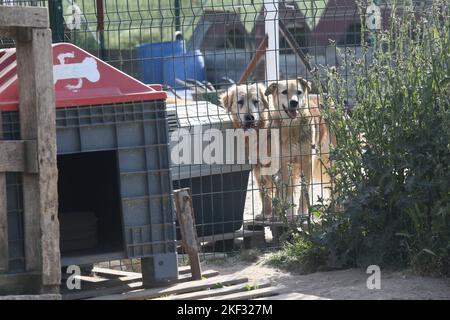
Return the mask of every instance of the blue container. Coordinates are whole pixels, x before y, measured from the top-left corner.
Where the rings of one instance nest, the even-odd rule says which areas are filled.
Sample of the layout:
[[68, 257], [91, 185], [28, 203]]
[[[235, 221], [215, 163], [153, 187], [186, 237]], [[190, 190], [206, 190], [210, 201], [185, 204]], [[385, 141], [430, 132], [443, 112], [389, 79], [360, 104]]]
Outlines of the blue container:
[[165, 42], [142, 44], [137, 47], [137, 55], [139, 59], [140, 76], [140, 80], [148, 84], [163, 84], [175, 87], [180, 87], [180, 84], [176, 82], [177, 78], [183, 80], [190, 79], [194, 79], [202, 81], [205, 80], [205, 67], [204, 58], [200, 50], [196, 50], [192, 52], [186, 53], [184, 41], [174, 41], [172, 42]]
[[139, 60], [139, 66], [140, 70], [139, 74], [140, 80], [147, 84], [164, 84], [163, 67], [163, 62], [164, 58], [176, 56], [182, 56], [185, 51], [184, 45], [184, 41], [172, 41], [170, 42], [146, 43], [137, 46], [137, 56]]
[[196, 50], [193, 52], [186, 53], [178, 56], [173, 56], [164, 58], [163, 67], [163, 76], [164, 84], [165, 84], [178, 88], [182, 86], [176, 82], [176, 78], [183, 80], [190, 79], [194, 79], [202, 81], [205, 80], [205, 65], [204, 58], [200, 50]]

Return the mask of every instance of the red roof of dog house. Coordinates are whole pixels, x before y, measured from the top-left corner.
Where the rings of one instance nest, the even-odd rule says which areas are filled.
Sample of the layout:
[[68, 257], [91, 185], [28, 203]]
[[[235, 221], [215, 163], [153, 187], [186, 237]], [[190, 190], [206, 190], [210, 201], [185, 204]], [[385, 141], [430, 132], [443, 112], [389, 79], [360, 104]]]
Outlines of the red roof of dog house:
[[[55, 90], [55, 103], [57, 108], [75, 106], [93, 105], [155, 100], [163, 100], [168, 97], [160, 85], [153, 85], [149, 86], [133, 78], [74, 45], [66, 43], [53, 44], [53, 61], [54, 67], [53, 71]], [[16, 68], [16, 49], [0, 49], [0, 111], [11, 111], [18, 110], [19, 101], [18, 90], [18, 82]]]

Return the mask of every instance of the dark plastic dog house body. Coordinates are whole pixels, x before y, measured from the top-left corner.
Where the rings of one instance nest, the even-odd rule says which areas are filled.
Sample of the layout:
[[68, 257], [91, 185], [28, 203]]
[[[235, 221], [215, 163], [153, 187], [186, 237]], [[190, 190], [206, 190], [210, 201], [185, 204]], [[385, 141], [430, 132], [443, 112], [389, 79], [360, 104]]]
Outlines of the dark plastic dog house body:
[[[184, 164], [172, 163], [172, 175], [174, 189], [187, 187], [191, 188], [198, 237], [218, 235], [234, 232], [240, 229], [243, 225], [245, 204], [250, 173], [252, 169], [251, 164], [240, 164], [236, 162], [232, 164], [222, 163], [212, 164], [205, 161], [207, 159], [201, 159], [200, 163]], [[173, 152], [179, 137], [190, 137], [194, 145], [198, 135], [212, 129], [220, 130], [222, 137], [226, 137], [226, 131], [234, 129], [230, 116], [221, 108], [211, 103], [204, 101], [183, 105], [167, 105], [169, 117], [176, 120], [171, 122], [171, 133], [174, 138], [171, 142], [171, 151]], [[177, 129], [186, 130], [187, 135], [179, 133]], [[202, 141], [202, 151], [209, 142]], [[193, 149], [191, 155], [197, 152]], [[177, 157], [172, 155], [172, 161]], [[178, 239], [181, 236], [178, 231]]]
[[[58, 44], [53, 46], [55, 57], [69, 51], [75, 53], [74, 63], [95, 62], [100, 76], [98, 84], [85, 79], [87, 89], [83, 96], [82, 90], [61, 94], [56, 83], [57, 108], [56, 113], [59, 182], [58, 180], [61, 260], [63, 265], [82, 265], [118, 259], [144, 258], [143, 272], [156, 281], [176, 279], [178, 274], [177, 269], [175, 224], [171, 197], [172, 189], [169, 156], [169, 137], [165, 104], [165, 93], [159, 88], [151, 88], [114, 69], [72, 45]], [[15, 272], [23, 271], [23, 242], [21, 186], [21, 175], [8, 173], [7, 183], [10, 254], [10, 265]], [[3, 103], [2, 108], [3, 139], [16, 139], [20, 138], [18, 114], [10, 105]], [[102, 77], [107, 84], [117, 83], [117, 90], [107, 87], [103, 92], [92, 86], [102, 86]], [[70, 105], [71, 101], [79, 104]]]

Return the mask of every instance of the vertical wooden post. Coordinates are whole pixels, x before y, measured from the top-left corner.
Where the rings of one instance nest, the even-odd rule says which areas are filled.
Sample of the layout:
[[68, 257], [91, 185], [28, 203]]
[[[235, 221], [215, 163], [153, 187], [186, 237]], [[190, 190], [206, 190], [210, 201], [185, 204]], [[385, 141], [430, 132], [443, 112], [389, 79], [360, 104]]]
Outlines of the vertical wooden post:
[[36, 161], [29, 161], [37, 163], [38, 168], [33, 172], [23, 173], [24, 224], [26, 271], [37, 271], [42, 273], [43, 290], [53, 291], [60, 283], [60, 261], [57, 184], [56, 147], [56, 123], [53, 75], [53, 58], [51, 43], [51, 31], [47, 28], [26, 28], [18, 30], [17, 43], [17, 71], [19, 82], [19, 104], [21, 139], [36, 141], [29, 144], [31, 150], [35, 146], [35, 152], [27, 152], [27, 156], [33, 156], [37, 157]]
[[[6, 174], [0, 171], [0, 274], [8, 271], [9, 262], [8, 239], [7, 209], [6, 198], [7, 200], [6, 189]], [[3, 138], [3, 128], [2, 123], [1, 110], [0, 112], [0, 140], [4, 139]]]
[[185, 189], [174, 190], [174, 199], [177, 217], [181, 231], [182, 243], [184, 249], [188, 255], [191, 267], [192, 279], [195, 280], [200, 280], [202, 275], [200, 261], [198, 252], [199, 252], [197, 235], [195, 227], [194, 213], [190, 188], [183, 188]]

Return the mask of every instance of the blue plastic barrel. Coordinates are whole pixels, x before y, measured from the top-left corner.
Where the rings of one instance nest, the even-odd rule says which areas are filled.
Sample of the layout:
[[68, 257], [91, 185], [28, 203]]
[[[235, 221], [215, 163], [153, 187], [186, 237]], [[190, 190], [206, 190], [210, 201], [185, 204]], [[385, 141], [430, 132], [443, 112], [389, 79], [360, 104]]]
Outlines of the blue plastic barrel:
[[205, 72], [205, 62], [204, 57], [200, 50], [194, 50], [196, 51], [185, 53], [186, 59], [186, 73], [188, 76], [186, 79], [192, 78], [198, 80], [202, 81], [206, 79]]
[[184, 45], [184, 41], [171, 41], [169, 42], [146, 43], [136, 46], [139, 63], [139, 70], [140, 68], [139, 76], [140, 80], [148, 84], [164, 84], [164, 71], [163, 62], [164, 58], [183, 55], [185, 51]]
[[182, 86], [176, 82], [176, 78], [183, 80], [190, 79], [194, 79], [202, 81], [205, 80], [205, 67], [204, 58], [200, 50], [195, 50], [195, 51], [176, 56], [168, 57], [164, 58], [163, 67], [163, 76], [164, 84], [166, 84], [177, 88]]
[[170, 42], [148, 43], [137, 46], [137, 55], [139, 60], [140, 76], [140, 80], [148, 84], [163, 84], [175, 87], [180, 87], [180, 84], [176, 82], [176, 78], [183, 80], [190, 79], [194, 79], [202, 81], [205, 80], [205, 65], [204, 58], [200, 50], [196, 50], [192, 52], [186, 53], [185, 48], [184, 41], [172, 41]]

